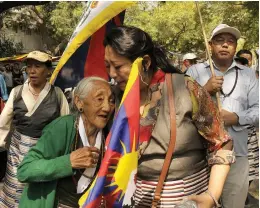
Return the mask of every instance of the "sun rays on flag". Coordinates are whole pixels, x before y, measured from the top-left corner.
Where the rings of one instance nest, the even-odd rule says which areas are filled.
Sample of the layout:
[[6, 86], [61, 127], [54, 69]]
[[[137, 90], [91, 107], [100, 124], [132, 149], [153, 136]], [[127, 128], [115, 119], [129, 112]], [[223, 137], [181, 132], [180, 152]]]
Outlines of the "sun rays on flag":
[[121, 145], [124, 151], [123, 155], [121, 157], [111, 158], [112, 159], [119, 160], [118, 164], [112, 165], [109, 166], [109, 169], [116, 169], [116, 171], [108, 174], [108, 177], [113, 177], [113, 180], [110, 182], [112, 183], [106, 186], [109, 187], [115, 186], [116, 187], [112, 194], [113, 195], [118, 194], [120, 195], [119, 200], [120, 201], [121, 201], [125, 194], [127, 189], [129, 180], [131, 176], [135, 171], [136, 173], [137, 163], [138, 153], [136, 150], [136, 138], [134, 133], [134, 136], [132, 148], [131, 152], [127, 152], [125, 144], [120, 140]]

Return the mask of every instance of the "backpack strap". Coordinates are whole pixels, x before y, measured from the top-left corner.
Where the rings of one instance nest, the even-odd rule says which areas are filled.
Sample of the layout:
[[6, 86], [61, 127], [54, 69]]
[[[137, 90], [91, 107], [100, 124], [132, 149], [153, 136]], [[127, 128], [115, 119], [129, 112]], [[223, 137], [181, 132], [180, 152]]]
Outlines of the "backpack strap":
[[152, 208], [156, 208], [159, 201], [160, 201], [162, 188], [163, 188], [163, 184], [167, 175], [169, 167], [171, 163], [173, 154], [175, 148], [176, 136], [176, 115], [174, 102], [174, 98], [173, 87], [172, 78], [171, 74], [167, 73], [165, 77], [166, 79], [166, 84], [167, 88], [169, 105], [170, 117], [170, 140], [168, 148], [159, 179], [159, 180], [156, 187], [154, 196], [152, 204]]

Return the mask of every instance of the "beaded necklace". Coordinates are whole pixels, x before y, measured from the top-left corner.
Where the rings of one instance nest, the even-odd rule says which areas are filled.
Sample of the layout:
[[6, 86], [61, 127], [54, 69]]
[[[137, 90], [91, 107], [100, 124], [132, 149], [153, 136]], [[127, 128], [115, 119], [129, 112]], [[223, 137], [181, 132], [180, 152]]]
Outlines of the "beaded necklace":
[[238, 76], [238, 70], [236, 67], [236, 75], [235, 82], [230, 92], [226, 94], [224, 93], [222, 87], [220, 91], [220, 93], [225, 97], [223, 98], [228, 97], [233, 93], [233, 92], [237, 84]]

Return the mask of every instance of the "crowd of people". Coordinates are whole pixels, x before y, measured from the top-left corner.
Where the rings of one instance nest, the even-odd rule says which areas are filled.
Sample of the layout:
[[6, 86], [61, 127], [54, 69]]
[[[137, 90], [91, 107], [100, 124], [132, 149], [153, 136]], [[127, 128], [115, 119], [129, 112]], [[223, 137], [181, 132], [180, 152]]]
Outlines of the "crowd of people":
[[[109, 76], [117, 84], [112, 86], [106, 80], [96, 77], [83, 78], [73, 90], [70, 108], [67, 100], [60, 88], [50, 85], [47, 79], [51, 72], [52, 61], [49, 54], [39, 51], [30, 52], [25, 60], [27, 80], [14, 86], [7, 85], [8, 97], [3, 93], [2, 98], [6, 103], [0, 117], [0, 150], [7, 149], [7, 165], [3, 188], [0, 193], [0, 207], [14, 208], [18, 207], [23, 208], [33, 207], [42, 208], [72, 208], [79, 207], [78, 200], [90, 186], [99, 170], [105, 151], [105, 138], [118, 108], [128, 81], [133, 62], [139, 57], [143, 58], [142, 66], [139, 70], [140, 84], [140, 115], [139, 158], [136, 179], [136, 189], [133, 194], [131, 207], [157, 207], [166, 208], [185, 203], [186, 200], [195, 202], [197, 207], [202, 208], [222, 207], [227, 208], [244, 208], [247, 200], [248, 188], [252, 180], [258, 179], [258, 139], [257, 135], [259, 120], [259, 101], [258, 66], [253, 67], [257, 70], [252, 69], [252, 53], [246, 49], [236, 53], [237, 41], [241, 35], [240, 30], [221, 23], [212, 32], [209, 42], [211, 57], [216, 76], [212, 76], [209, 61], [196, 64], [197, 55], [190, 53], [183, 57], [184, 67], [180, 70], [170, 63], [163, 50], [155, 45], [149, 34], [139, 28], [127, 26], [114, 27], [106, 36], [103, 43], [105, 48], [104, 63]], [[174, 139], [174, 148], [169, 167], [162, 169], [171, 139]], [[167, 172], [159, 200], [154, 196], [163, 170]], [[0, 80], [8, 80], [11, 76], [3, 74]], [[216, 94], [220, 95], [221, 106], [217, 105]], [[169, 108], [169, 98], [174, 101]], [[106, 207], [106, 202], [102, 201], [101, 207]], [[5, 91], [1, 83], [1, 93]], [[5, 71], [10, 74], [10, 68]]]

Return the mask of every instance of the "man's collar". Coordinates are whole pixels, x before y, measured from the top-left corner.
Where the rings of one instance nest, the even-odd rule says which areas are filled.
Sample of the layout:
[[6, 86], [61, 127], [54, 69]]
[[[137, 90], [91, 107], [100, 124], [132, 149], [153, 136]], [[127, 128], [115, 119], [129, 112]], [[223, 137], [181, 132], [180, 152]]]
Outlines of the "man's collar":
[[[233, 58], [233, 61], [229, 68], [226, 70], [226, 72], [233, 68], [242, 69], [240, 70], [244, 69], [242, 67], [244, 66], [237, 64], [237, 63]], [[206, 67], [210, 67], [209, 62], [209, 60], [208, 60], [204, 62]], [[213, 60], [212, 61], [213, 67], [218, 70], [219, 70], [215, 64]]]

